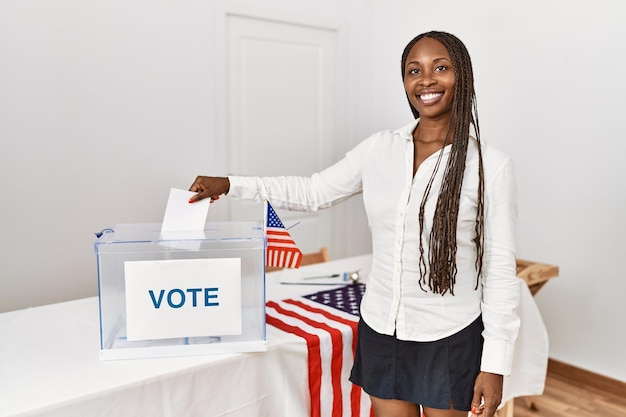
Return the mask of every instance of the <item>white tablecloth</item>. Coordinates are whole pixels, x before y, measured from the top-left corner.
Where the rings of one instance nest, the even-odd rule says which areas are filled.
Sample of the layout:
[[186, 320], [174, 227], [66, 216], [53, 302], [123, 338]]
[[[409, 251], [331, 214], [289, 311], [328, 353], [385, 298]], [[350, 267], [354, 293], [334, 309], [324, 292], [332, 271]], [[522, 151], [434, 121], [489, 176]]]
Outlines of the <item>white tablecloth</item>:
[[[267, 335], [268, 348], [266, 352], [224, 355], [212, 355], [109, 361], [99, 360], [99, 322], [97, 297], [78, 300], [0, 314], [0, 416], [54, 416], [64, 417], [109, 416], [193, 417], [197, 416], [262, 417], [307, 417], [309, 408], [306, 344], [300, 338], [268, 326]], [[523, 292], [521, 311], [524, 320], [516, 361], [517, 383], [506, 380], [505, 399], [515, 396], [539, 394], [543, 388], [547, 358], [547, 335], [530, 292]], [[334, 273], [360, 269], [363, 276], [368, 272], [371, 256], [365, 255], [301, 268], [303, 273], [318, 274]], [[279, 284], [280, 272], [267, 275], [267, 299], [278, 300], [333, 287], [286, 285]]]

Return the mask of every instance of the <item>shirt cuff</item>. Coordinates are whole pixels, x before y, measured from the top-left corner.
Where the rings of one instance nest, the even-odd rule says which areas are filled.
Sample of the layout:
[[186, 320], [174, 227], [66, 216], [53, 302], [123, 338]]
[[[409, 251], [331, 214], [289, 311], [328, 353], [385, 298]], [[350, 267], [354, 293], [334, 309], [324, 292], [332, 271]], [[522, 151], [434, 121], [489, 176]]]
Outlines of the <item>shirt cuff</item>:
[[511, 374], [512, 362], [513, 362], [514, 344], [499, 340], [485, 340], [484, 342], [481, 363], [481, 371], [507, 376]]
[[243, 199], [248, 199], [256, 201], [264, 201], [258, 190], [257, 177], [233, 176], [228, 176], [230, 187], [227, 195], [231, 197]]

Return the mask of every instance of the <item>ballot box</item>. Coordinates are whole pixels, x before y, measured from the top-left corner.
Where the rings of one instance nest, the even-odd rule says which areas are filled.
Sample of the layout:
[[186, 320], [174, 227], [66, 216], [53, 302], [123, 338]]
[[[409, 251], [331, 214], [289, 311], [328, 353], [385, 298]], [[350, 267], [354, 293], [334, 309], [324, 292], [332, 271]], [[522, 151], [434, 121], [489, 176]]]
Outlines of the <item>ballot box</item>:
[[161, 232], [161, 224], [119, 224], [97, 233], [94, 245], [97, 262], [100, 318], [100, 359], [120, 359], [261, 351], [266, 350], [265, 313], [265, 238], [261, 224], [253, 222], [207, 222], [203, 231], [183, 232]]

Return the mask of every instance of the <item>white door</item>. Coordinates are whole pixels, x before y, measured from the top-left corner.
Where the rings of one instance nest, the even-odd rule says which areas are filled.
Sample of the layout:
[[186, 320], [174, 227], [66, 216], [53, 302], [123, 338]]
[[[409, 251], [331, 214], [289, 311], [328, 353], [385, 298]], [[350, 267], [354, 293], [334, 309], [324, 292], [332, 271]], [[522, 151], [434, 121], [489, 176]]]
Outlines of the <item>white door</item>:
[[[337, 51], [338, 34], [336, 30], [281, 21], [233, 15], [228, 15], [226, 20], [227, 48], [226, 68], [228, 109], [227, 114], [228, 162], [230, 174], [259, 176], [290, 175], [308, 176], [333, 162], [333, 144], [337, 139], [336, 103]], [[322, 246], [326, 246], [333, 251], [333, 208], [316, 213], [289, 212], [277, 210], [279, 216], [302, 251], [306, 253], [318, 250]], [[252, 220], [263, 220], [263, 204], [230, 200], [230, 221]]]

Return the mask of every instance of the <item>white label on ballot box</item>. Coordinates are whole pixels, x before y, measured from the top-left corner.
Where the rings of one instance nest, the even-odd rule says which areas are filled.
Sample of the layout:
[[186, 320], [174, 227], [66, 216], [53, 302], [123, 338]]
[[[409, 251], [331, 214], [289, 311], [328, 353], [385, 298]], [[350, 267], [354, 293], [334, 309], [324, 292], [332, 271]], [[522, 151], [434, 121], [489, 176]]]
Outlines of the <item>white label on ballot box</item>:
[[242, 334], [241, 289], [241, 260], [237, 258], [225, 258], [223, 259], [199, 259], [136, 261], [128, 261], [124, 262], [125, 270], [127, 340], [132, 341], [187, 337], [231, 335]]

